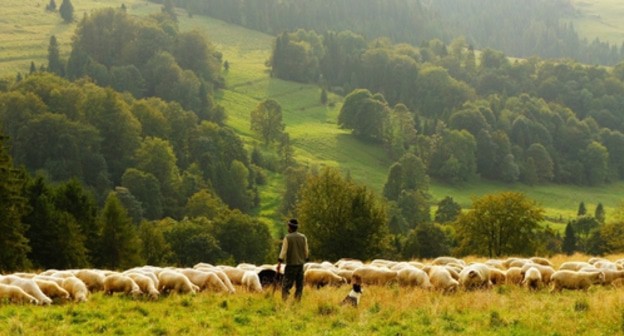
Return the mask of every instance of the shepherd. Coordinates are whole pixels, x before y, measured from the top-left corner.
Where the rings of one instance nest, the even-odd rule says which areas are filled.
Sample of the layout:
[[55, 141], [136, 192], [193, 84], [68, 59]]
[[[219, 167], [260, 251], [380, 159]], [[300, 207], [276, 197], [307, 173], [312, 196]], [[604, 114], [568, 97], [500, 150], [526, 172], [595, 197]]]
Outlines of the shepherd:
[[287, 222], [288, 228], [288, 234], [284, 237], [281, 250], [278, 259], [277, 273], [280, 273], [281, 264], [285, 263], [285, 268], [282, 286], [282, 297], [283, 301], [287, 301], [290, 290], [295, 284], [295, 292], [294, 296], [296, 301], [300, 301], [302, 296], [304, 281], [304, 272], [303, 267], [309, 256], [309, 250], [306, 236], [297, 231], [299, 223], [294, 217]]

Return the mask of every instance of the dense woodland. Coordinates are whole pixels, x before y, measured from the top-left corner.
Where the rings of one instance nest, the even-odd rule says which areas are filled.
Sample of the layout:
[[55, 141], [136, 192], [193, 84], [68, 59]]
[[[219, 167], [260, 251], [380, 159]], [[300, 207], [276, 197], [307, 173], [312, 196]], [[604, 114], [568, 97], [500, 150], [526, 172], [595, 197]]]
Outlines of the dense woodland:
[[339, 124], [364, 140], [384, 143], [395, 160], [410, 151], [423, 161], [430, 176], [452, 183], [467, 181], [477, 174], [487, 179], [534, 184], [553, 182], [586, 185], [594, 185], [621, 180], [624, 176], [624, 117], [621, 112], [624, 108], [624, 62], [611, 69], [568, 61], [559, 61], [536, 58], [511, 62], [503, 53], [489, 49], [483, 50], [478, 57], [463, 39], [456, 39], [448, 46], [438, 40], [432, 40], [417, 48], [404, 44], [391, 44], [383, 40], [366, 41], [362, 36], [349, 32], [317, 34], [311, 31], [298, 30], [292, 33], [283, 33], [277, 37], [271, 62], [273, 75], [284, 79], [322, 84], [334, 91], [348, 93], [338, 119]]
[[[465, 211], [449, 196], [434, 205], [428, 190], [431, 179], [457, 185], [478, 177], [507, 182], [599, 185], [624, 179], [624, 62], [612, 68], [585, 65], [572, 61], [534, 58], [511, 62], [504, 53], [490, 49], [478, 52], [462, 37], [447, 43], [422, 33], [417, 46], [400, 42], [402, 33], [388, 22], [388, 38], [366, 38], [334, 23], [345, 23], [366, 13], [403, 13], [396, 22], [419, 22], [423, 32], [436, 30], [427, 22], [432, 5], [397, 0], [392, 2], [369, 1], [351, 11], [345, 2], [330, 2], [343, 9], [327, 16], [322, 5], [310, 22], [322, 23], [323, 33], [301, 29], [277, 34], [271, 59], [267, 63], [274, 77], [323, 86], [322, 103], [327, 103], [327, 90], [346, 96], [337, 123], [362, 141], [385, 146], [392, 164], [381, 195], [356, 183], [337, 169], [301, 166], [295, 160], [277, 100], [262, 100], [250, 114], [250, 126], [264, 146], [248, 148], [234, 131], [223, 124], [228, 112], [214, 103], [214, 93], [224, 87], [221, 56], [200, 31], [180, 32], [171, 0], [165, 2], [161, 13], [145, 18], [130, 17], [123, 9], [102, 9], [80, 19], [68, 60], [61, 58], [55, 36], [50, 37], [47, 66], [24, 76], [0, 81], [0, 271], [34, 268], [70, 268], [88, 266], [123, 269], [142, 263], [189, 265], [199, 262], [225, 263], [244, 262], [261, 263], [274, 260], [279, 243], [267, 225], [251, 215], [261, 202], [258, 190], [269, 173], [282, 174], [284, 182], [282, 203], [274, 218], [298, 217], [306, 230], [314, 259], [432, 257], [445, 254], [498, 256], [585, 252], [595, 254], [623, 251], [622, 218], [606, 218], [600, 203], [593, 213], [580, 204], [577, 218], [569, 223], [564, 236], [541, 224], [544, 210], [524, 195], [512, 192], [483, 196]], [[197, 1], [186, 5], [210, 4], [210, 15], [238, 14], [226, 20], [268, 32], [276, 29], [272, 14], [284, 15], [279, 29], [290, 27], [303, 7], [308, 14], [325, 2], [251, 1]], [[250, 5], [271, 7], [276, 11], [250, 10]], [[452, 1], [441, 1], [439, 11], [452, 7]], [[371, 26], [377, 16], [357, 21]], [[279, 11], [284, 8], [293, 11], [290, 16]], [[267, 16], [260, 20], [255, 15], [264, 12]]]
[[[201, 13], [232, 23], [275, 35], [285, 31], [293, 31], [298, 29], [313, 30], [317, 32], [350, 30], [372, 39], [380, 37], [388, 38], [397, 43], [405, 42], [416, 46], [435, 38], [448, 43], [457, 36], [463, 36], [470, 45], [477, 49], [491, 48], [502, 51], [511, 56], [522, 57], [538, 56], [552, 58], [571, 58], [585, 63], [613, 65], [619, 62], [624, 54], [624, 45], [613, 45], [599, 39], [590, 41], [580, 38], [574, 27], [567, 22], [577, 14], [570, 0], [528, 0], [524, 1], [504, 0], [480, 0], [476, 1], [454, 0], [355, 0], [321, 1], [273, 0], [260, 1], [251, 0], [175, 0], [176, 5], [192, 13]], [[163, 0], [150, 0], [159, 3]]]

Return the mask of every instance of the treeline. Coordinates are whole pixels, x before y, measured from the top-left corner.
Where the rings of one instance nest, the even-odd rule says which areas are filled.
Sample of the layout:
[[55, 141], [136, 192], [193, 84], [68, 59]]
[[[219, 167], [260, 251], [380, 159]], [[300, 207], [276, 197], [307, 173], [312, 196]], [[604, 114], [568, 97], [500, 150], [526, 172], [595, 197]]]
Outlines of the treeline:
[[[580, 38], [573, 25], [567, 22], [578, 14], [570, 0], [530, 0], [526, 1], [500, 0], [483, 0], [475, 1], [453, 0], [432, 1], [414, 0], [355, 0], [321, 1], [271, 0], [264, 1], [248, 0], [233, 1], [223, 0], [175, 0], [176, 6], [187, 9], [188, 13], [199, 13], [274, 35], [299, 29], [314, 30], [318, 32], [350, 30], [370, 38], [386, 37], [397, 43], [404, 42], [416, 45], [437, 38], [448, 43], [455, 37], [462, 36], [476, 49], [492, 48], [517, 57], [539, 56], [549, 58], [572, 58], [585, 63], [612, 65], [618, 63], [624, 55], [624, 45], [613, 45], [597, 38], [591, 41]], [[151, 0], [160, 4], [161, 0]]]
[[199, 31], [179, 32], [175, 13], [164, 10], [160, 13], [144, 18], [130, 16], [122, 9], [101, 9], [81, 19], [75, 32], [70, 55], [67, 60], [60, 59], [56, 39], [52, 36], [48, 51], [48, 71], [72, 80], [88, 77], [97, 84], [104, 87], [109, 86], [118, 91], [131, 93], [135, 98], [158, 97], [168, 101], [178, 102], [184, 109], [193, 111], [203, 120], [222, 121], [224, 117], [222, 109], [213, 103], [212, 92], [225, 84], [221, 75], [221, 55]]
[[[3, 233], [0, 237], [0, 272], [31, 269], [94, 267], [122, 269], [147, 263], [157, 265], [175, 264], [188, 266], [198, 262], [246, 262], [262, 263], [274, 258], [274, 246], [269, 229], [265, 224], [237, 210], [232, 210], [218, 198], [210, 188], [204, 187], [193, 194], [184, 205], [185, 218], [181, 220], [170, 218], [149, 221], [140, 219], [141, 203], [125, 188], [119, 187], [108, 193], [104, 202], [100, 205], [91, 191], [76, 178], [54, 184], [40, 174], [33, 175], [14, 165], [6, 147], [6, 137], [1, 137], [0, 145], [0, 228]], [[158, 191], [158, 184], [154, 190], [141, 190], [151, 192]]]
[[533, 58], [512, 63], [503, 53], [487, 49], [478, 56], [462, 38], [447, 45], [438, 40], [431, 40], [418, 48], [403, 44], [394, 45], [382, 40], [367, 41], [359, 35], [349, 32], [317, 34], [313, 32], [299, 30], [292, 33], [284, 33], [277, 37], [271, 62], [273, 75], [286, 79], [320, 84], [338, 92], [348, 93], [337, 122], [359, 137], [385, 144], [395, 160], [410, 151], [423, 161], [430, 176], [452, 183], [467, 181], [477, 174], [488, 179], [531, 184], [551, 182], [592, 185], [624, 179], [624, 117], [620, 112], [624, 107], [624, 62], [612, 69], [584, 65], [570, 61], [556, 61]]

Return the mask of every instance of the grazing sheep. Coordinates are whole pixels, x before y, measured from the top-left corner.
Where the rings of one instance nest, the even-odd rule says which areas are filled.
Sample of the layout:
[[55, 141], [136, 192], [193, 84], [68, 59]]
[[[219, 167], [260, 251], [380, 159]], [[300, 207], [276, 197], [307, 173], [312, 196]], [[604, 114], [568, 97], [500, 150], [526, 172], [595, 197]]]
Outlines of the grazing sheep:
[[578, 271], [582, 268], [587, 267], [592, 267], [592, 265], [586, 262], [575, 261], [571, 261], [569, 262], [565, 262], [560, 265], [559, 270], [563, 270]]
[[485, 264], [491, 268], [495, 268], [501, 270], [506, 270], [506, 268], [504, 265], [502, 260], [495, 259], [491, 259], [484, 262], [484, 264]]
[[433, 288], [427, 273], [420, 269], [411, 266], [402, 269], [397, 272], [397, 278], [400, 286], [420, 287], [426, 289]]
[[503, 270], [496, 268], [490, 268], [489, 273], [489, 279], [493, 286], [494, 285], [500, 285], [505, 284], [506, 280], [506, 274]]
[[471, 264], [462, 270], [459, 274], [460, 279], [460, 283], [464, 289], [469, 290], [484, 288], [488, 288], [491, 286], [490, 277], [490, 269], [484, 264]]
[[242, 269], [234, 267], [228, 266], [219, 266], [219, 267], [222, 271], [228, 278], [232, 284], [237, 285], [242, 285], [242, 278], [244, 274], [246, 271]]
[[137, 298], [144, 293], [140, 289], [133, 279], [127, 276], [120, 274], [112, 274], [104, 277], [104, 291], [105, 295], [111, 295], [114, 293], [123, 293], [132, 296], [133, 298]]
[[100, 291], [104, 290], [104, 281], [105, 277], [103, 272], [95, 270], [83, 269], [78, 271], [73, 275], [78, 278], [84, 282], [90, 292]]
[[619, 279], [624, 279], [624, 271], [607, 269], [596, 269], [594, 270], [583, 270], [583, 272], [600, 272], [604, 273], [604, 278], [603, 285], [607, 286], [608, 285], [613, 285], [614, 282]]
[[560, 292], [563, 289], [586, 290], [593, 284], [599, 284], [603, 282], [605, 277], [604, 272], [578, 272], [566, 270], [561, 270], [554, 273], [551, 278], [553, 285], [551, 292], [556, 291]]
[[37, 304], [40, 302], [36, 298], [27, 293], [21, 288], [17, 286], [0, 283], [0, 300], [7, 299], [11, 302], [16, 303], [26, 303]]
[[617, 271], [618, 269], [617, 264], [613, 262], [607, 261], [598, 261], [592, 264], [596, 268], [601, 269], [605, 269]]
[[243, 276], [242, 279], [242, 286], [246, 289], [251, 292], [261, 292], [263, 291], [261, 283], [258, 274], [254, 271], [246, 271]]
[[202, 262], [198, 263], [193, 266], [194, 269], [201, 268], [214, 268], [215, 266], [211, 264]]
[[61, 287], [67, 291], [74, 300], [76, 302], [86, 302], [89, 292], [87, 287], [83, 281], [75, 277], [64, 278]]
[[531, 261], [536, 264], [538, 264], [544, 266], [548, 266], [553, 267], [553, 265], [548, 259], [540, 257], [531, 257], [530, 260]]
[[527, 264], [521, 268], [521, 273], [523, 274], [523, 278], [525, 273], [529, 268], [535, 268], [540, 272], [541, 276], [542, 282], [546, 285], [550, 284], [552, 275], [556, 272], [555, 271], [552, 267], [548, 266], [544, 266], [540, 264], [536, 264], [531, 263]]
[[7, 285], [11, 285], [19, 287], [25, 292], [33, 297], [37, 300], [39, 304], [48, 305], [52, 303], [52, 301], [49, 297], [44, 294], [37, 284], [33, 279], [27, 279], [18, 277], [16, 276], [10, 275], [2, 278], [0, 282]]
[[433, 265], [446, 265], [450, 263], [455, 263], [463, 266], [466, 264], [463, 260], [452, 257], [448, 257], [442, 256], [444, 257], [439, 257], [435, 259], [430, 263]]
[[125, 275], [131, 278], [138, 285], [142, 293], [147, 294], [151, 300], [157, 300], [159, 296], [159, 293], [152, 279], [148, 276], [144, 274], [137, 272], [130, 272]]
[[210, 290], [224, 292], [229, 292], [229, 289], [225, 285], [221, 279], [214, 273], [201, 271], [194, 269], [183, 269], [179, 272], [183, 274], [194, 284], [199, 287], [199, 291]]
[[431, 266], [429, 269], [428, 274], [432, 285], [434, 289], [441, 290], [446, 293], [454, 291], [459, 287], [459, 282], [453, 278], [447, 268], [440, 266]]
[[353, 272], [353, 276], [359, 276], [362, 280], [362, 284], [373, 285], [385, 285], [390, 283], [396, 280], [397, 272], [385, 268], [369, 266], [365, 266], [357, 269]]
[[174, 292], [180, 294], [184, 294], [189, 293], [194, 294], [199, 291], [199, 287], [195, 285], [183, 274], [179, 272], [172, 270], [162, 270], [158, 275], [159, 282], [158, 291], [161, 293], [165, 293]]
[[347, 284], [347, 280], [331, 271], [324, 269], [310, 269], [304, 272], [304, 283], [308, 285], [313, 287], [320, 288], [327, 285], [340, 286], [344, 284]]
[[338, 269], [333, 272], [335, 273], [339, 276], [345, 278], [348, 284], [352, 282], [353, 272], [354, 271], [342, 269]]
[[55, 282], [38, 278], [38, 277], [33, 278], [33, 279], [42, 292], [47, 296], [52, 299], [69, 300], [70, 298], [70, 294], [58, 284]]
[[539, 289], [543, 285], [541, 272], [535, 267], [530, 267], [524, 274], [524, 279], [522, 282], [522, 284], [531, 290], [535, 290]]
[[257, 266], [253, 264], [245, 263], [240, 263], [235, 267], [246, 271], [255, 271], [257, 268]]
[[511, 267], [505, 272], [506, 278], [506, 284], [516, 285], [520, 285], [523, 279], [523, 276], [521, 270], [523, 270], [519, 267]]

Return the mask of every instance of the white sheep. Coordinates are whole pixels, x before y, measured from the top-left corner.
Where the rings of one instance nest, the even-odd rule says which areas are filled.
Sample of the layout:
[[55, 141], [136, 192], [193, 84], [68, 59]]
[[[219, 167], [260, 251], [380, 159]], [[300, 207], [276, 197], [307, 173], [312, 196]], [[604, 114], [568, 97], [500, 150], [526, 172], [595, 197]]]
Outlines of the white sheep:
[[522, 282], [523, 285], [532, 290], [537, 290], [537, 289], [541, 288], [542, 284], [543, 284], [542, 279], [542, 275], [540, 271], [535, 267], [529, 267], [524, 274], [524, 278]]
[[158, 275], [159, 282], [158, 291], [161, 293], [174, 292], [180, 294], [185, 294], [187, 293], [194, 294], [199, 291], [199, 287], [195, 285], [183, 274], [179, 272], [172, 270], [162, 270]]
[[420, 287], [426, 289], [433, 288], [429, 278], [428, 274], [422, 270], [411, 266], [400, 269], [397, 273], [397, 278], [400, 286]]
[[255, 271], [245, 271], [245, 272], [242, 278], [242, 286], [246, 289], [251, 292], [261, 292], [263, 291], [259, 276], [258, 275]]
[[47, 296], [46, 296], [33, 279], [28, 279], [22, 278], [15, 276], [10, 275], [2, 278], [0, 281], [1, 282], [7, 285], [11, 285], [19, 287], [25, 292], [33, 297], [37, 299], [38, 303], [44, 305], [50, 305], [53, 301]]
[[488, 288], [491, 286], [490, 277], [490, 270], [488, 266], [484, 264], [479, 263], [475, 263], [468, 266], [463, 269], [459, 274], [460, 279], [460, 283], [464, 289], [469, 290], [483, 288]]
[[86, 302], [88, 297], [89, 292], [87, 287], [83, 281], [75, 277], [69, 277], [63, 279], [61, 286], [68, 292], [75, 302]]
[[347, 283], [346, 279], [331, 271], [326, 269], [321, 268], [319, 269], [309, 269], [304, 272], [304, 283], [308, 285], [313, 287], [320, 288], [326, 285], [340, 286]]
[[125, 275], [119, 274], [110, 274], [104, 278], [104, 293], [107, 295], [111, 295], [114, 293], [123, 293], [131, 296], [134, 298], [138, 298], [143, 293], [140, 288], [135, 282], [132, 278]]
[[604, 272], [578, 272], [566, 270], [561, 270], [554, 273], [551, 278], [551, 282], [553, 283], [553, 287], [551, 291], [560, 291], [563, 289], [586, 290], [593, 284], [599, 284], [603, 282], [605, 278]]
[[362, 284], [373, 285], [385, 285], [390, 283], [396, 281], [397, 273], [396, 271], [393, 271], [386, 268], [369, 266], [365, 266], [357, 269], [353, 271], [353, 276], [359, 276], [362, 280]]
[[432, 285], [434, 289], [440, 290], [446, 293], [457, 290], [459, 286], [459, 282], [452, 277], [448, 269], [442, 266], [432, 266], [428, 268], [428, 274]]
[[0, 283], [0, 299], [7, 299], [11, 302], [16, 303], [26, 303], [37, 304], [40, 302], [36, 298], [27, 293], [21, 288], [17, 286]]

